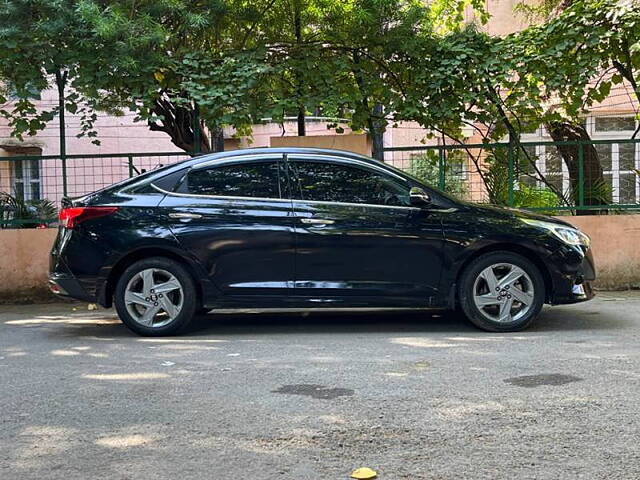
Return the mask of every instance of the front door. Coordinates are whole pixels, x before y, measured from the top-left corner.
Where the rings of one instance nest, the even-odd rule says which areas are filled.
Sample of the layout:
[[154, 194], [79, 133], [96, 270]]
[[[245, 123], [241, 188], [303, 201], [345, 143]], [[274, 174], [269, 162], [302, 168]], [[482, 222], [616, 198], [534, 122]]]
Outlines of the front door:
[[187, 173], [185, 179], [176, 192], [165, 197], [159, 206], [181, 246], [196, 258], [206, 270], [211, 281], [226, 296], [265, 295], [283, 295], [292, 287], [294, 276], [294, 234], [292, 204], [288, 192], [288, 181], [284, 171], [282, 155], [266, 154], [254, 156], [236, 157], [231, 160], [220, 159], [209, 164], [199, 165]]
[[406, 179], [388, 170], [371, 166], [367, 163], [313, 155], [288, 155], [288, 166], [292, 181], [292, 193], [295, 216], [296, 248], [296, 276], [294, 293], [317, 302], [343, 302], [347, 296], [350, 304], [358, 301], [357, 297], [366, 304], [398, 304], [390, 298], [421, 299], [427, 307], [430, 299], [436, 296], [442, 267], [441, 251], [443, 240], [440, 214], [411, 207], [409, 203], [410, 185]]

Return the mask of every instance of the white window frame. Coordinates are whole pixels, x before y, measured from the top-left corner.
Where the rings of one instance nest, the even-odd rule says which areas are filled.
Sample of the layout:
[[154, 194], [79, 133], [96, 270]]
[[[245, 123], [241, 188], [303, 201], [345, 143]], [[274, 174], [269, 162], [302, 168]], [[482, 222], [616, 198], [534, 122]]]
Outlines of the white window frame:
[[[603, 170], [603, 175], [611, 175], [612, 183], [612, 203], [620, 203], [620, 178], [621, 174], [636, 174], [633, 170], [620, 171], [619, 143], [606, 144], [611, 148], [611, 170]], [[635, 130], [627, 130], [599, 132], [595, 130], [595, 116], [586, 117], [585, 127], [592, 140], [617, 140], [630, 138]], [[543, 127], [539, 127], [535, 133], [525, 134], [521, 135], [521, 141], [525, 142], [546, 141], [552, 140]], [[542, 145], [535, 146], [537, 159], [536, 166], [544, 176], [546, 174], [546, 147]], [[564, 162], [562, 162], [563, 192], [569, 190], [570, 186], [569, 172]], [[636, 170], [640, 170], [640, 147], [635, 143], [634, 156], [634, 166]], [[640, 201], [640, 182], [636, 175], [635, 190], [636, 203]], [[605, 115], [608, 117], [633, 117], [633, 114], [618, 114], [616, 115]], [[536, 183], [538, 188], [544, 187], [544, 183], [538, 180]], [[638, 125], [637, 119], [634, 125]]]
[[[24, 201], [41, 199], [43, 194], [42, 189], [42, 176], [41, 165], [38, 160], [18, 160], [21, 162], [22, 178], [18, 178], [16, 175], [16, 170], [17, 160], [10, 160], [12, 164], [11, 172], [12, 182], [12, 186], [17, 195], [17, 186], [18, 184], [22, 185]], [[34, 162], [38, 169], [38, 178], [32, 178], [31, 171], [33, 163]], [[33, 184], [38, 184], [39, 188], [39, 194], [36, 198], [33, 193], [34, 193], [32, 188]]]

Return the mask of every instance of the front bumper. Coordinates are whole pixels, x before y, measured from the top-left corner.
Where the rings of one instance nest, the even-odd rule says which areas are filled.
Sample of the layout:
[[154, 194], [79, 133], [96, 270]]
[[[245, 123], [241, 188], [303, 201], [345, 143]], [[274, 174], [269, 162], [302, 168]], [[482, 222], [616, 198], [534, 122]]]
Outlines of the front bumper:
[[553, 288], [548, 300], [552, 304], [567, 304], [583, 302], [592, 299], [595, 295], [593, 284], [596, 277], [596, 271], [591, 250], [584, 247], [565, 246], [561, 248], [551, 256], [549, 266]]

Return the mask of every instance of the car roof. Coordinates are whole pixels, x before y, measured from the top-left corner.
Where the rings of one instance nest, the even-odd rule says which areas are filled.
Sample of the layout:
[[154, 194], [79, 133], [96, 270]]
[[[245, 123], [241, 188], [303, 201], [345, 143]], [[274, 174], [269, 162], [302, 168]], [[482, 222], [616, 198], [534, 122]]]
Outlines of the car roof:
[[370, 157], [353, 152], [334, 149], [311, 148], [289, 147], [257, 147], [207, 154], [202, 155], [195, 157], [189, 161], [185, 162], [195, 166], [201, 162], [207, 162], [218, 159], [227, 159], [235, 157], [241, 157], [246, 155], [267, 154], [305, 154], [328, 155], [363, 161], [374, 164], [379, 164], [381, 163]]
[[381, 162], [367, 156], [352, 152], [333, 149], [284, 147], [276, 148], [263, 148], [250, 148], [221, 152], [205, 154], [164, 166], [164, 168], [149, 171], [143, 174], [144, 178], [133, 177], [105, 188], [104, 190], [111, 190], [115, 188], [127, 188], [138, 183], [139, 181], [152, 182], [157, 179], [181, 170], [188, 168], [196, 167], [202, 164], [206, 164], [216, 160], [226, 160], [236, 158], [240, 159], [244, 156], [252, 156], [262, 154], [307, 154], [324, 155], [342, 158], [348, 160], [356, 160], [379, 168], [382, 167], [390, 170], [389, 166]]

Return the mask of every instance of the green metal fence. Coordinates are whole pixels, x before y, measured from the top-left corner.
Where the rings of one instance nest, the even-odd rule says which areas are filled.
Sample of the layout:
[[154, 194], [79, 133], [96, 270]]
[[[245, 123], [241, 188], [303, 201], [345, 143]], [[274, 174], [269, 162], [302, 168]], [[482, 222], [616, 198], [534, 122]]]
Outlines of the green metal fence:
[[[404, 170], [441, 189], [468, 201], [526, 208], [552, 214], [633, 212], [640, 209], [640, 139], [615, 139], [584, 142], [537, 142], [431, 145], [385, 148], [385, 162]], [[56, 211], [63, 196], [80, 196], [151, 169], [188, 158], [188, 154], [181, 152], [156, 152], [152, 153], [137, 153], [49, 156], [16, 156], [0, 158], [0, 228], [48, 226], [56, 222]]]
[[402, 169], [443, 190], [470, 201], [525, 208], [550, 213], [605, 213], [616, 211], [640, 210], [640, 139], [609, 139], [603, 140], [555, 142], [550, 141], [477, 144], [429, 145], [385, 148], [385, 162]]
[[81, 196], [154, 168], [179, 161], [191, 157], [183, 152], [154, 152], [149, 153], [95, 154], [90, 155], [42, 156], [22, 156], [0, 157], [0, 228], [12, 228], [48, 226], [57, 222], [57, 209], [63, 196]]

